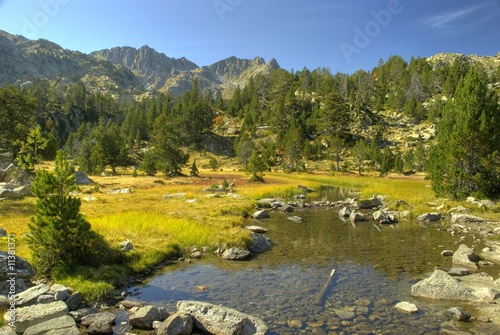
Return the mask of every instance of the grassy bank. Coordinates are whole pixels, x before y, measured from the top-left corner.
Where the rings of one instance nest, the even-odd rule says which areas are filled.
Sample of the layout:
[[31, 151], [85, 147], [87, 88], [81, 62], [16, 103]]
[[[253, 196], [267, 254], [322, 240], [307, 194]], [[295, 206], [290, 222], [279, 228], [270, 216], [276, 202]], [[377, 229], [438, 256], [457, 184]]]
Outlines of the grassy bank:
[[[112, 247], [119, 248], [119, 243], [128, 239], [134, 246], [134, 250], [127, 253], [122, 264], [104, 266], [98, 269], [81, 267], [65, 273], [56, 274], [56, 281], [81, 291], [89, 301], [102, 299], [130, 273], [144, 271], [168, 259], [187, 254], [192, 247], [213, 251], [220, 247], [246, 247], [250, 242], [250, 234], [243, 226], [245, 222], [244, 216], [252, 212], [256, 199], [267, 197], [287, 197], [299, 193], [298, 184], [317, 189], [323, 184], [361, 191], [362, 198], [380, 194], [386, 196], [390, 204], [398, 200], [404, 200], [413, 206], [415, 215], [431, 210], [429, 202], [440, 204], [446, 200], [436, 199], [427, 182], [421, 177], [390, 177], [318, 174], [293, 174], [269, 173], [265, 175], [265, 183], [248, 183], [248, 176], [240, 172], [204, 171], [200, 177], [154, 178], [142, 176], [135, 178], [123, 172], [121, 176], [92, 177], [97, 186], [92, 188], [93, 193], [79, 195], [82, 199], [81, 210], [96, 232], [100, 233]], [[4, 228], [17, 236], [16, 253], [30, 260], [30, 252], [22, 236], [28, 229], [27, 225], [34, 214], [34, 198], [26, 198], [19, 201], [0, 201]], [[215, 195], [203, 189], [222, 184], [223, 180], [235, 184], [235, 193], [240, 196], [227, 196], [223, 193]], [[108, 194], [108, 190], [130, 188], [133, 193], [119, 194]], [[0, 239], [0, 250], [6, 250], [6, 239]], [[459, 204], [447, 201], [451, 206]], [[164, 195], [173, 195], [164, 200]], [[88, 187], [82, 186], [82, 191]]]

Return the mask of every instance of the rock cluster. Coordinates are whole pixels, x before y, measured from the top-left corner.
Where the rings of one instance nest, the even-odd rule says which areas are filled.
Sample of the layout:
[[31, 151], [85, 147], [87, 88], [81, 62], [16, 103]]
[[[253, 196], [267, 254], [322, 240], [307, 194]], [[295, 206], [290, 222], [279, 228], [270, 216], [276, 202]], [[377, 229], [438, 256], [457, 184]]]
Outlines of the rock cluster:
[[0, 199], [17, 199], [21, 198], [25, 196], [31, 196], [30, 185], [30, 181], [28, 175], [23, 171], [13, 164], [11, 164], [5, 169], [0, 169]]

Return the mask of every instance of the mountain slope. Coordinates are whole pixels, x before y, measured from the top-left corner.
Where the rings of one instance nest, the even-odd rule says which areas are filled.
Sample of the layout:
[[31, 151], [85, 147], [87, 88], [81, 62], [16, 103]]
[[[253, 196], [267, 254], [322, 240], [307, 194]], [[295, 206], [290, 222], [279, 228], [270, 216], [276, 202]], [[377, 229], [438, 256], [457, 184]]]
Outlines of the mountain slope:
[[137, 49], [130, 47], [117, 47], [93, 52], [89, 54], [68, 50], [47, 40], [32, 40], [0, 30], [0, 86], [11, 84], [19, 86], [41, 79], [45, 79], [64, 89], [79, 81], [83, 82], [88, 90], [111, 94], [116, 97], [121, 96], [139, 95], [157, 90], [171, 93], [177, 96], [190, 89], [194, 78], [198, 80], [199, 86], [203, 91], [216, 97], [223, 94], [228, 98], [236, 86], [245, 86], [252, 75], [269, 72], [280, 67], [274, 59], [266, 63], [260, 56], [252, 60], [230, 57], [208, 66], [200, 67], [183, 57], [179, 59], [171, 58], [147, 46]]
[[65, 49], [54, 43], [43, 39], [35, 41], [29, 40], [21, 36], [16, 36], [0, 31], [0, 68], [5, 70], [0, 71], [0, 85], [4, 86], [8, 84], [21, 85], [37, 79], [46, 79], [64, 85], [72, 84], [80, 80], [92, 87], [108, 91], [127, 90], [138, 87], [139, 83], [133, 73], [124, 67], [116, 65], [110, 62], [98, 59], [82, 53]]

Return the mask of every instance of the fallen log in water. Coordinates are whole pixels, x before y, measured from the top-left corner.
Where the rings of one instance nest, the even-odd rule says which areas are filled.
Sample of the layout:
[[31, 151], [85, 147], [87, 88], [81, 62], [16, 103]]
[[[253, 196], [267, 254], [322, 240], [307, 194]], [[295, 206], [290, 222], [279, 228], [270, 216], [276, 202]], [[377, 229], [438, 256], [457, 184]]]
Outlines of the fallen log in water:
[[336, 271], [337, 270], [333, 269], [330, 274], [330, 275], [327, 280], [324, 284], [321, 290], [317, 295], [314, 301], [314, 304], [317, 305], [321, 305], [324, 297], [333, 279], [334, 275]]

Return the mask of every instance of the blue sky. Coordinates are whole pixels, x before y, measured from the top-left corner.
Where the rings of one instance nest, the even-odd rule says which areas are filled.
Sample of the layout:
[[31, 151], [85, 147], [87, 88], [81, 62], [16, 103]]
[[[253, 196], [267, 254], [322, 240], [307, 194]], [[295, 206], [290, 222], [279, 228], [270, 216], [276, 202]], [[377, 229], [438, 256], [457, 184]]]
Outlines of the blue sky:
[[370, 70], [377, 65], [380, 58], [385, 60], [392, 55], [401, 55], [408, 61], [411, 56], [424, 57], [443, 52], [485, 55], [496, 55], [500, 50], [500, 0], [300, 0], [85, 0], [0, 0], [0, 29], [32, 39], [45, 38], [69, 49], [86, 53], [116, 46], [140, 47], [146, 45], [175, 58], [185, 57], [201, 66], [232, 56], [243, 58], [263, 57], [267, 60], [275, 57], [283, 68], [301, 70], [304, 66], [312, 70], [319, 67], [327, 67], [334, 73], [338, 71], [351, 73], [359, 69]]

